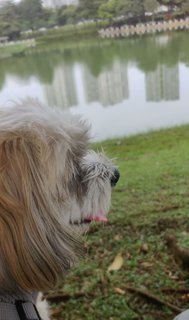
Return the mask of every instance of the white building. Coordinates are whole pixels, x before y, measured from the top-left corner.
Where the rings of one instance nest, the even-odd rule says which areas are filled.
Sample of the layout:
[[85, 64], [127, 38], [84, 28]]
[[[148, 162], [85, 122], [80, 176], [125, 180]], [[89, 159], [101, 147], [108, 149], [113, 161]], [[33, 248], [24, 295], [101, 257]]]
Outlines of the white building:
[[43, 6], [46, 7], [53, 8], [60, 7], [64, 5], [78, 5], [79, 1], [80, 0], [42, 0]]
[[155, 12], [145, 12], [145, 15], [148, 16], [152, 16], [154, 14], [161, 13], [165, 13], [169, 11], [169, 7], [164, 5], [160, 5], [162, 6], [158, 6], [156, 10], [153, 11]]

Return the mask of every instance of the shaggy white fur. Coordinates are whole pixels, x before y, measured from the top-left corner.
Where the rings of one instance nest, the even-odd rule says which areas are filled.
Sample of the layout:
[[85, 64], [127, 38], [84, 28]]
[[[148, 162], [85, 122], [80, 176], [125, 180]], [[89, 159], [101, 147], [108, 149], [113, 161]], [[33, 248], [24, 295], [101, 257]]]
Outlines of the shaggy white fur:
[[189, 318], [189, 310], [187, 310], [185, 311], [180, 314], [175, 318], [173, 319], [176, 320], [188, 320]]
[[49, 311], [49, 309], [48, 304], [46, 300], [42, 300], [42, 295], [43, 294], [39, 293], [36, 304], [37, 308], [41, 318], [44, 320], [50, 320]]

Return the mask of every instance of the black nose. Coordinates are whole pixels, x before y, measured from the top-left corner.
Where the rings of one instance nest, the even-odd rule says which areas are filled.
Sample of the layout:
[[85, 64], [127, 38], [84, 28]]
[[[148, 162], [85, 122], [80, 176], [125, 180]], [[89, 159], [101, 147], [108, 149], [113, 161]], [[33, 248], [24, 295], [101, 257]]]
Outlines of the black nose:
[[111, 179], [111, 185], [112, 187], [116, 185], [120, 177], [120, 174], [118, 170], [116, 169], [114, 169], [114, 173]]

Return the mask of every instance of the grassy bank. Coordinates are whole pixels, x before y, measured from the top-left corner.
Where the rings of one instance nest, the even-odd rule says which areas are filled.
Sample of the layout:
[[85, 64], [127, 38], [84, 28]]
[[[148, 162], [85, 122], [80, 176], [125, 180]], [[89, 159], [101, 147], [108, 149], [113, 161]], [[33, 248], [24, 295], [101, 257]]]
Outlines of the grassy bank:
[[[83, 44], [86, 46], [89, 46], [91, 42], [98, 42], [98, 30], [101, 26], [98, 26], [94, 23], [91, 24], [78, 26], [76, 25], [69, 25], [60, 27], [57, 29], [48, 29], [44, 32], [34, 31], [31, 36], [36, 40], [36, 47], [32, 48], [28, 47], [28, 44], [18, 44], [6, 46], [0, 48], [0, 58], [7, 58], [12, 56], [21, 55], [26, 53], [39, 52], [40, 50], [44, 52], [50, 50], [54, 48], [56, 49], [60, 47], [63, 49], [70, 48], [75, 48]], [[28, 40], [27, 36], [23, 36], [20, 40]], [[103, 23], [100, 24], [103, 26]], [[104, 25], [107, 26], [107, 24]]]
[[3, 47], [0, 48], [0, 59], [2, 58], [6, 58], [11, 57], [15, 55], [25, 54], [23, 53], [28, 49], [28, 45], [24, 44], [14, 44], [16, 45], [11, 45]]
[[[127, 320], [155, 320], [172, 319], [180, 310], [189, 307], [189, 281], [188, 272], [175, 261], [173, 253], [167, 246], [165, 241], [167, 234], [175, 234], [179, 244], [186, 247], [189, 242], [189, 196], [189, 125], [179, 128], [164, 130], [143, 135], [103, 142], [103, 147], [110, 157], [116, 157], [121, 174], [121, 180], [113, 192], [112, 206], [109, 216], [109, 223], [103, 226], [93, 225], [86, 239], [86, 246], [88, 250], [88, 257], [65, 277], [63, 289], [50, 296], [54, 319], [75, 320], [94, 320], [105, 319], [118, 320], [122, 319]], [[117, 271], [107, 272], [108, 267], [119, 253], [124, 258]], [[94, 148], [99, 148], [98, 144]]]
[[[87, 23], [89, 24], [77, 25], [67, 25], [58, 27], [58, 29], [50, 29], [43, 33], [36, 32], [33, 34], [36, 39], [41, 43], [45, 43], [48, 45], [50, 40], [51, 41], [58, 41], [56, 40], [68, 41], [72, 40], [72, 41], [76, 40], [81, 39], [81, 40], [89, 38], [94, 38], [92, 37], [98, 38], [98, 31], [103, 24], [101, 22], [101, 26], [94, 23]], [[106, 26], [109, 24], [105, 23], [104, 24]]]

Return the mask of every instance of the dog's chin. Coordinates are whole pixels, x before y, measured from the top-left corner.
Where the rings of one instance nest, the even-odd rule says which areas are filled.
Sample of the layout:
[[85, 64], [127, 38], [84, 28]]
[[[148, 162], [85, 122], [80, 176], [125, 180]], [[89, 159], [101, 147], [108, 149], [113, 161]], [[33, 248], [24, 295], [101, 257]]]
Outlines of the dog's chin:
[[80, 219], [81, 220], [70, 221], [70, 224], [71, 228], [77, 231], [82, 234], [87, 232], [88, 231], [90, 227], [93, 222], [102, 223], [106, 223], [108, 221], [107, 217], [107, 213], [100, 211], [98, 214], [94, 215], [89, 215], [84, 218]]

